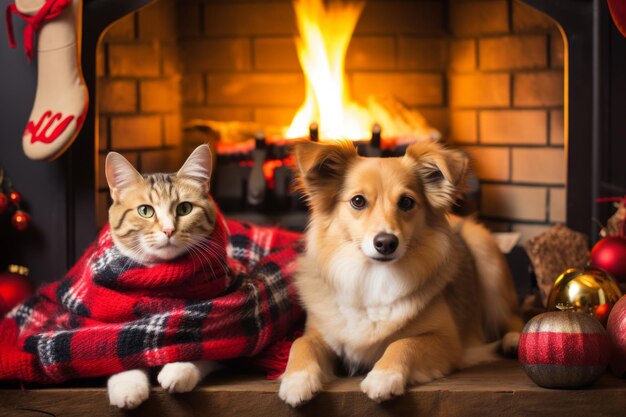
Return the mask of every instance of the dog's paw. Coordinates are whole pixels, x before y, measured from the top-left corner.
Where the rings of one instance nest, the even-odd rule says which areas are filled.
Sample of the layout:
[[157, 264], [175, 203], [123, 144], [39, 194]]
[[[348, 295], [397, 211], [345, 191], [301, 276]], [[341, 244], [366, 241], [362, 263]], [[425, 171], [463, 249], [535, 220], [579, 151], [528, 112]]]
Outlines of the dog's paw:
[[394, 396], [402, 395], [404, 393], [406, 385], [406, 381], [402, 374], [398, 372], [376, 370], [372, 370], [361, 383], [361, 390], [371, 399], [379, 403], [388, 400]]
[[319, 377], [316, 373], [308, 371], [298, 371], [284, 377], [283, 375], [279, 391], [279, 397], [288, 404], [293, 407], [296, 407], [312, 399], [315, 394], [321, 390], [322, 384]]
[[200, 371], [196, 365], [190, 362], [177, 362], [164, 365], [162, 369], [158, 374], [157, 379], [162, 388], [170, 393], [183, 393], [188, 392], [194, 389], [200, 381], [201, 377]]
[[148, 399], [150, 391], [150, 386], [147, 377], [143, 371], [137, 370], [133, 370], [111, 376], [108, 381], [108, 392], [110, 404], [121, 409], [132, 409], [136, 408], [141, 404]]
[[503, 353], [507, 356], [516, 356], [518, 351], [518, 347], [520, 339], [520, 332], [509, 332], [504, 335], [502, 342], [502, 347]]

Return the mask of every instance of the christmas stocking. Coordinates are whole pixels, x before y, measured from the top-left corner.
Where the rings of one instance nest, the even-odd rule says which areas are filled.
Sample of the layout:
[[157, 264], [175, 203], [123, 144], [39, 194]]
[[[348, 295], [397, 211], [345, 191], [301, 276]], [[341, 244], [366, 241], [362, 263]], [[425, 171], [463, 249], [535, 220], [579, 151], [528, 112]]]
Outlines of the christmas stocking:
[[80, 64], [80, 42], [82, 10], [82, 0], [15, 0], [15, 4], [10, 4], [6, 10], [7, 25], [11, 47], [16, 47], [11, 20], [11, 14], [17, 14], [28, 22], [24, 32], [24, 46], [29, 60], [33, 55], [33, 43], [36, 36], [38, 75], [36, 95], [31, 114], [22, 138], [24, 152], [30, 158], [36, 160], [52, 160], [61, 155], [72, 143], [81, 128], [87, 111], [88, 101], [87, 89], [83, 79]]

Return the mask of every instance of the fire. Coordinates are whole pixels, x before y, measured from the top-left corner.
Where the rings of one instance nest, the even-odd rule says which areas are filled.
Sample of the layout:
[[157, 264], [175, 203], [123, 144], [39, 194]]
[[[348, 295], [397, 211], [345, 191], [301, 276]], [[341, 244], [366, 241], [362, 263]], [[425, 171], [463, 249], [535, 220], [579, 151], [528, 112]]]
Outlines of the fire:
[[296, 39], [298, 57], [307, 81], [305, 100], [296, 114], [286, 134], [287, 138], [303, 137], [307, 135], [310, 123], [317, 122], [320, 127], [320, 138], [335, 138], [362, 139], [368, 136], [371, 123], [366, 109], [351, 101], [345, 75], [345, 56], [353, 32], [365, 3], [360, 1], [347, 3], [339, 2], [332, 2], [326, 7], [322, 0], [294, 0], [294, 5], [300, 37]]
[[374, 124], [382, 127], [381, 138], [386, 147], [416, 141], [437, 140], [442, 136], [437, 130], [431, 127], [419, 111], [410, 108], [392, 96], [368, 96], [365, 103], [358, 103], [351, 99], [345, 71], [345, 57], [352, 35], [365, 4], [363, 0], [343, 1], [339, 0], [307, 0], [293, 0], [297, 24], [300, 36], [295, 39], [299, 61], [306, 79], [305, 100], [296, 113], [290, 126], [270, 126], [252, 122], [195, 119], [188, 122], [187, 127], [207, 129], [219, 138], [220, 152], [231, 153], [254, 145], [254, 135], [260, 131], [264, 132], [269, 142], [279, 142], [285, 139], [309, 137], [309, 126], [315, 122], [318, 126], [318, 136], [320, 140], [338, 139], [365, 140], [371, 137]]
[[372, 124], [379, 123], [383, 129], [383, 136], [409, 140], [422, 140], [426, 138], [438, 138], [440, 133], [431, 128], [426, 121], [417, 111], [409, 109], [391, 97], [369, 97], [366, 107], [351, 99], [345, 72], [345, 57], [352, 34], [365, 4], [365, 1], [332, 1], [325, 5], [323, 0], [293, 0], [300, 37], [296, 38], [298, 57], [306, 79], [306, 89], [305, 100], [295, 115], [290, 126], [285, 133], [285, 138], [296, 138], [308, 136], [310, 123], [318, 122], [320, 139], [345, 139], [358, 140], [370, 138]]

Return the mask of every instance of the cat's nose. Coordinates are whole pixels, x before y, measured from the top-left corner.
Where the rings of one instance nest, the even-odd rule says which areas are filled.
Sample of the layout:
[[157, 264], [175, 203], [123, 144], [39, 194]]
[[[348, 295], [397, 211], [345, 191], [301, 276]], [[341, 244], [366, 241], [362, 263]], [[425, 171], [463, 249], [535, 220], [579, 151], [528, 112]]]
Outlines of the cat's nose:
[[174, 232], [175, 229], [173, 227], [169, 227], [167, 228], [163, 228], [162, 230], [165, 235], [169, 238], [171, 237]]

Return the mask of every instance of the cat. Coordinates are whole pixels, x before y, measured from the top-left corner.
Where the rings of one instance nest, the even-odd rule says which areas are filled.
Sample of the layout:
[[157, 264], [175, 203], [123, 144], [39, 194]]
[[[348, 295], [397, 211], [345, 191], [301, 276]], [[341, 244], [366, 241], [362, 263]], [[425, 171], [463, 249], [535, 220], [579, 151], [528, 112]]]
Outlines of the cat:
[[[109, 222], [114, 243], [122, 254], [140, 264], [148, 266], [171, 260], [191, 252], [212, 232], [217, 210], [209, 194], [212, 159], [208, 145], [202, 145], [195, 149], [177, 173], [169, 174], [141, 174], [120, 154], [111, 151], [106, 158], [105, 173], [113, 202], [109, 210]], [[107, 383], [110, 404], [125, 409], [134, 409], [149, 398], [150, 384], [147, 371], [143, 369], [134, 369], [111, 375]], [[158, 374], [157, 380], [163, 389], [171, 393], [190, 392], [207, 375], [219, 368], [219, 363], [211, 361], [177, 362], [164, 365]]]

